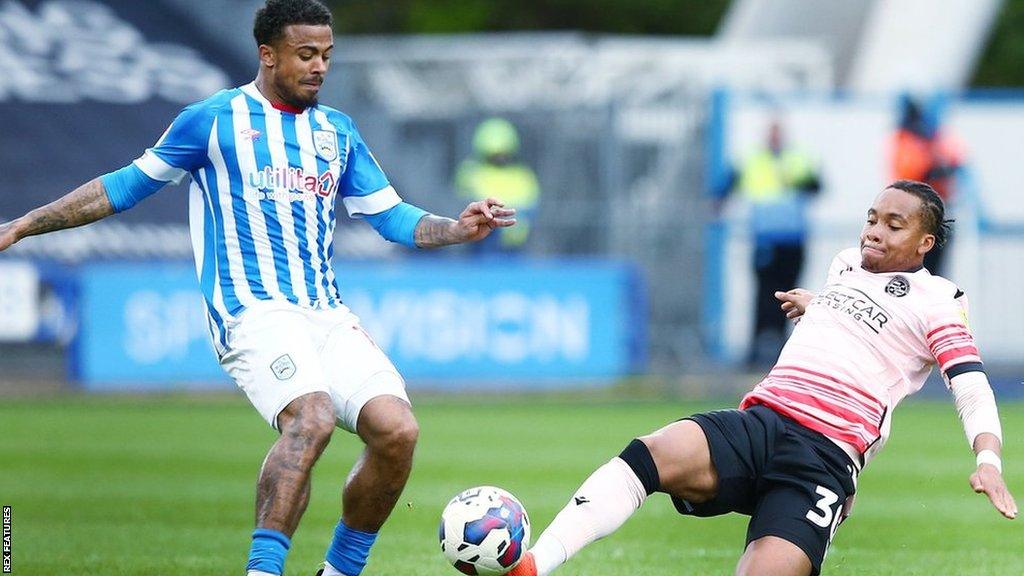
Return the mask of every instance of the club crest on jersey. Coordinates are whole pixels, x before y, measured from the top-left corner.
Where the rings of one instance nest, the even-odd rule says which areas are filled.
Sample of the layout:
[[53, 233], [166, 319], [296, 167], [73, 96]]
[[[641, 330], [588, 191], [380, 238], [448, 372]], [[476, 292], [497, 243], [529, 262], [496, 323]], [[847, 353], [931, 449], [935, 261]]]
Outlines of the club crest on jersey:
[[885, 292], [896, 297], [903, 297], [910, 291], [910, 283], [906, 278], [900, 275], [896, 275], [887, 284], [885, 288]]
[[337, 133], [327, 130], [315, 130], [313, 133], [314, 145], [318, 155], [327, 162], [331, 162], [337, 159], [339, 151]]
[[290, 379], [296, 373], [296, 367], [289, 354], [284, 355], [279, 357], [271, 364], [271, 369], [277, 379], [284, 381]]

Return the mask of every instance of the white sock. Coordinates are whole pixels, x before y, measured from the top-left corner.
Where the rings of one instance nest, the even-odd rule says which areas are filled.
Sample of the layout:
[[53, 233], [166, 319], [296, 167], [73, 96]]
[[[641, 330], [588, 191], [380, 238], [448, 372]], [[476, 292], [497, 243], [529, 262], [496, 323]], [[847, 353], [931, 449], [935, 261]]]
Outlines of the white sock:
[[596, 470], [579, 488], [568, 503], [539, 537], [536, 544], [531, 550], [536, 561], [538, 576], [546, 576], [587, 545], [614, 532], [640, 507], [647, 497], [644, 486], [628, 464], [620, 458], [616, 457]]
[[281, 576], [276, 574], [272, 574], [261, 571], [260, 571], [251, 570], [247, 572], [247, 576]]
[[346, 576], [338, 570], [328, 562], [324, 562], [324, 570], [322, 576]]

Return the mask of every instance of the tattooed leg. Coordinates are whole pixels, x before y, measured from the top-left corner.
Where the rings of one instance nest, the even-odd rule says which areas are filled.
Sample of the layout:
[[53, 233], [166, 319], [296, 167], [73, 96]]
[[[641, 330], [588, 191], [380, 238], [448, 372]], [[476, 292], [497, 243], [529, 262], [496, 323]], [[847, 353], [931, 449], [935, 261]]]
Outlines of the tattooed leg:
[[256, 515], [257, 527], [277, 530], [291, 537], [296, 529], [309, 500], [311, 470], [328, 444], [335, 426], [335, 416], [330, 397], [326, 393], [317, 392], [302, 396], [291, 402], [277, 419], [282, 434], [270, 450], [263, 464], [257, 488]]
[[366, 444], [365, 450], [352, 469], [343, 491], [343, 520], [347, 526], [364, 532], [375, 533], [381, 528], [393, 509], [404, 488], [412, 467], [413, 455], [419, 432], [418, 424], [408, 403], [396, 397], [384, 395], [372, 399], [363, 407], [358, 418], [357, 428], [359, 436]]

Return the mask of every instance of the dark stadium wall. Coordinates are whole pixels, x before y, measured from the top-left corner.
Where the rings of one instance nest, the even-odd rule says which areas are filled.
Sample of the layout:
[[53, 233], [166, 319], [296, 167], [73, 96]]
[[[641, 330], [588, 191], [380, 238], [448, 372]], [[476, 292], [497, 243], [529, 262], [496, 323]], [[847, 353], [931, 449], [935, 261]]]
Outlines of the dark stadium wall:
[[640, 0], [632, 2], [616, 0], [437, 0], [426, 2], [411, 0], [394, 0], [385, 3], [373, 0], [334, 0], [329, 2], [334, 12], [337, 32], [364, 34], [454, 33], [465, 32], [563, 30], [619, 34], [668, 35], [685, 35], [708, 36], [713, 34], [731, 2], [727, 0]]
[[[0, 179], [0, 219], [10, 218], [52, 200], [93, 177], [127, 164], [152, 145], [184, 106], [219, 89], [245, 81], [253, 76], [253, 63], [243, 61], [213, 38], [200, 33], [186, 15], [160, 1], [90, 0], [69, 7], [46, 0], [12, 0], [0, 12], [0, 48], [10, 54], [13, 62], [0, 81], [0, 165], [4, 166], [4, 178]], [[184, 222], [187, 217], [185, 187], [171, 188], [118, 217], [127, 221]]]

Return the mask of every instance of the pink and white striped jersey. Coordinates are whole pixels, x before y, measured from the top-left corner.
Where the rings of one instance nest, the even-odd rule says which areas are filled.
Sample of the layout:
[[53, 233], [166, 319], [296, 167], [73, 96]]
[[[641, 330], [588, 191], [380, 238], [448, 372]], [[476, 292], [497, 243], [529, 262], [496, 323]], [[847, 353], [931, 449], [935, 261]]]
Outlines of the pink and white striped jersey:
[[948, 378], [974, 370], [983, 370], [979, 353], [968, 327], [966, 297], [953, 283], [924, 269], [914, 272], [874, 273], [862, 269], [860, 251], [856, 247], [837, 254], [830, 268], [825, 287], [813, 298], [770, 372], [741, 402], [740, 409], [760, 403], [832, 439], [864, 465], [881, 449], [889, 434], [892, 411], [903, 398], [920, 390], [935, 364]]

